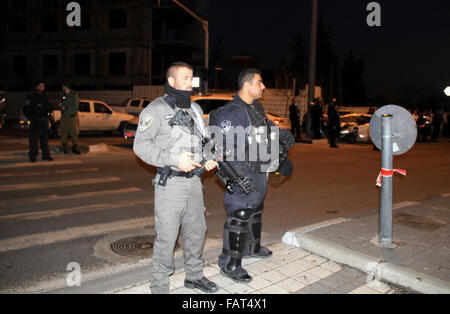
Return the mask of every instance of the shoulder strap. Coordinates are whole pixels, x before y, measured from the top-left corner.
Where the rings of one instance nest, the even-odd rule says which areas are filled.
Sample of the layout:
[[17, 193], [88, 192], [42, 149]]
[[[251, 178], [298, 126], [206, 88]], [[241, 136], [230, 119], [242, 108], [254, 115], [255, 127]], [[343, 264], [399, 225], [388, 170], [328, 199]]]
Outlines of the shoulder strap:
[[200, 126], [201, 132], [204, 138], [206, 135], [206, 131], [204, 122], [203, 117], [198, 110], [195, 105], [191, 104], [191, 108], [192, 108], [197, 118], [198, 122]]

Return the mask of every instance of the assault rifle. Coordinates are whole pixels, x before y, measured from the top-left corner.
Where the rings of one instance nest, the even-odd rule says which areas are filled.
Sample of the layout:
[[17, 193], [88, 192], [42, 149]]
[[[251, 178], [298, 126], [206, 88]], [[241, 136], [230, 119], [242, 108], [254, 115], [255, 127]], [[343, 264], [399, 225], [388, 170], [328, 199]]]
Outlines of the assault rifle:
[[188, 113], [183, 110], [179, 110], [171, 119], [169, 122], [170, 127], [177, 126], [187, 128], [190, 134], [193, 134], [202, 140], [202, 145], [203, 159], [200, 163], [202, 167], [194, 169], [194, 170], [188, 173], [187, 177], [193, 177], [194, 175], [201, 177], [206, 170], [204, 166], [207, 160], [214, 160], [218, 162], [218, 169], [215, 174], [224, 185], [230, 194], [234, 193], [233, 183], [235, 184], [247, 195], [253, 192], [255, 188], [253, 184], [249, 179], [238, 174], [229, 162], [223, 160], [224, 152], [223, 146], [215, 142], [210, 138], [203, 136], [199, 130], [195, 126], [194, 120]]

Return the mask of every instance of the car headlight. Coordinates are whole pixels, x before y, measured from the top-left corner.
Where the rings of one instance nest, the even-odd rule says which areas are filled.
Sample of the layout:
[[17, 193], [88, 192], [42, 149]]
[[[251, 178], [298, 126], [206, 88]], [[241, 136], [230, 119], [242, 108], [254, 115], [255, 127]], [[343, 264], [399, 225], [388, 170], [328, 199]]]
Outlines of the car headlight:
[[345, 130], [341, 131], [341, 134], [348, 134], [351, 132], [348, 130]]

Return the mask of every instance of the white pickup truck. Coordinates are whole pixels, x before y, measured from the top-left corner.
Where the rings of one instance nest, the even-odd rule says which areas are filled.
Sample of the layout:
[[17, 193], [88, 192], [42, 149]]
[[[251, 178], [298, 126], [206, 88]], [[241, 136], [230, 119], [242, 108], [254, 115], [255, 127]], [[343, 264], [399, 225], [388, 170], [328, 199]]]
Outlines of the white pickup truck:
[[152, 101], [152, 99], [148, 98], [128, 98], [123, 102], [121, 106], [111, 106], [115, 111], [120, 112], [131, 114], [134, 116], [138, 116], [142, 110], [148, 106]]
[[[79, 131], [118, 131], [122, 134], [125, 126], [128, 121], [134, 118], [134, 116], [129, 114], [115, 111], [104, 102], [95, 100], [87, 100], [81, 99], [80, 102], [78, 115], [79, 127]], [[59, 136], [60, 132], [60, 128], [61, 110], [55, 110], [52, 114], [52, 128]]]

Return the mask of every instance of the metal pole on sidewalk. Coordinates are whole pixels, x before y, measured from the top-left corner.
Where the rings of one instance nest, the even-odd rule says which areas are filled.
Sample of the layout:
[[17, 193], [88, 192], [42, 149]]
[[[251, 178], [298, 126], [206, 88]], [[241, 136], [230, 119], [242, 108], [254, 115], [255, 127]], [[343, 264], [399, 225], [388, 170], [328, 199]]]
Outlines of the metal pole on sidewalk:
[[315, 97], [316, 70], [316, 64], [317, 42], [318, 8], [318, 0], [312, 0], [312, 7], [311, 30], [310, 48], [309, 65], [308, 93], [307, 97], [307, 111], [306, 132], [308, 138], [313, 138], [313, 133], [311, 129], [312, 120], [311, 113], [311, 104]]
[[[379, 244], [392, 244], [392, 186], [393, 176], [388, 176], [384, 177], [382, 176], [380, 213], [379, 230]], [[393, 169], [392, 125], [393, 116], [388, 114], [382, 116], [381, 124], [382, 146], [382, 156], [381, 165], [382, 169], [391, 170]]]
[[204, 67], [206, 71], [206, 78], [204, 84], [205, 90], [205, 94], [208, 94], [208, 89], [209, 67], [209, 23], [208, 21], [201, 18], [195, 13], [189, 9], [187, 7], [177, 0], [172, 0], [172, 1], [201, 23], [203, 28], [205, 32], [205, 60]]

